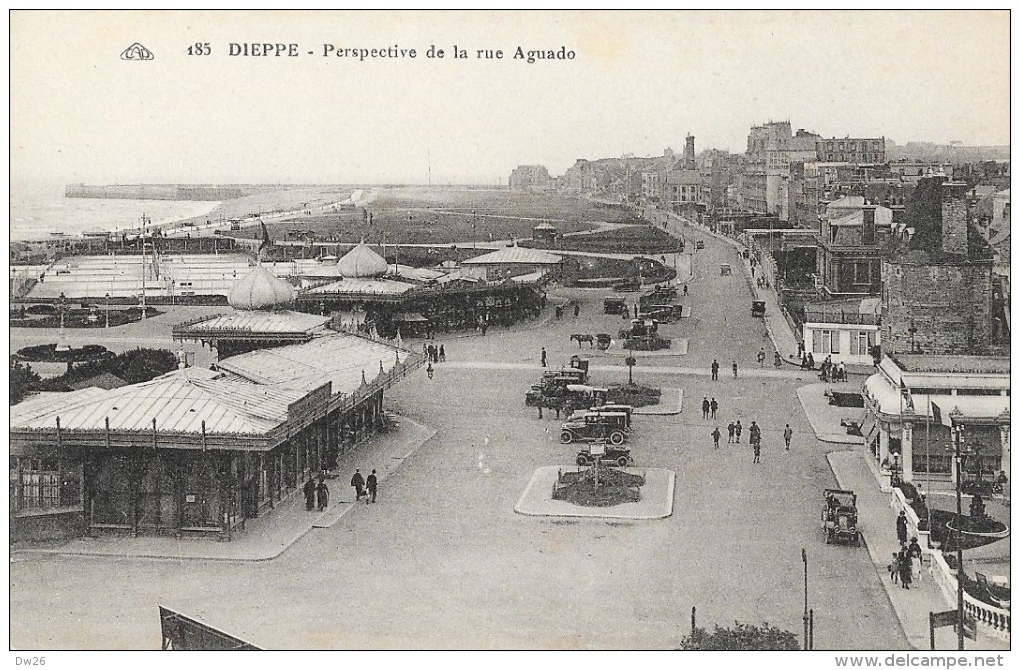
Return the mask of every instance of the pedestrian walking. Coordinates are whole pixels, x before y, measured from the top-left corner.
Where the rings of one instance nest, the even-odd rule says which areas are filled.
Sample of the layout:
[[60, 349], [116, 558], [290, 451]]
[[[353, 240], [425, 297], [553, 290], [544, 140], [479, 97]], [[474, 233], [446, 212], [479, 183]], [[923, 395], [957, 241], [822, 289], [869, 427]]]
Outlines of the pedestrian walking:
[[785, 443], [785, 448], [788, 452], [790, 450], [790, 446], [793, 433], [793, 431], [789, 424], [786, 424], [783, 434], [784, 439]]
[[683, 290], [683, 294], [684, 296], [688, 296], [689, 294], [688, 290], [688, 286], [685, 284], [684, 283]]
[[710, 408], [711, 418], [714, 419], [716, 418], [718, 407], [718, 403], [714, 397], [710, 400]]
[[782, 360], [781, 356], [777, 350], [774, 354], [774, 365], [776, 368], [780, 368], [782, 364]]
[[709, 400], [706, 395], [703, 400], [702, 405], [702, 409], [703, 419], [708, 419], [711, 407]]
[[326, 509], [328, 505], [329, 491], [324, 478], [320, 477], [319, 482], [316, 488], [316, 494], [318, 510], [322, 511]]
[[545, 348], [543, 347], [541, 350], [541, 366], [546, 368], [547, 364], [547, 353]]
[[541, 419], [543, 418], [543, 404], [541, 399], [540, 399], [537, 405], [538, 411], [538, 418]]
[[766, 358], [766, 354], [764, 348], [762, 348], [757, 355], [758, 365], [763, 368]]
[[888, 567], [890, 574], [891, 583], [898, 584], [900, 572], [900, 560], [898, 551], [892, 554], [892, 560]]
[[916, 581], [920, 581], [923, 570], [923, 554], [917, 538], [912, 537], [907, 549], [907, 555], [911, 563], [911, 567], [912, 575]]
[[368, 492], [368, 496], [366, 496], [366, 503], [375, 503], [376, 501], [378, 482], [375, 469], [373, 469], [366, 480], [366, 484]]
[[719, 366], [718, 360], [714, 359], [711, 365], [711, 373], [713, 382], [718, 380]]
[[896, 520], [896, 532], [898, 541], [900, 545], [905, 545], [907, 542], [907, 519], [904, 511], [901, 510]]
[[902, 588], [909, 589], [912, 583], [912, 567], [910, 558], [907, 556], [907, 552], [904, 550], [899, 553], [900, 567], [900, 581]]
[[717, 425], [711, 434], [713, 438], [714, 444], [714, 448], [717, 449], [719, 448], [719, 444], [721, 433]]
[[573, 313], [574, 311], [574, 316], [576, 319], [579, 315], [580, 309], [579, 303], [575, 303], [574, 306]]
[[740, 439], [742, 431], [742, 426], [740, 420], [738, 419], [735, 425], [735, 431], [736, 443], [740, 443]]
[[749, 429], [749, 442], [752, 444], [760, 444], [761, 440], [761, 434], [760, 427], [753, 420]]
[[438, 351], [438, 360], [441, 362], [445, 362], [446, 360], [444, 345], [440, 344]]
[[364, 489], [365, 481], [358, 468], [356, 470], [351, 480], [351, 486], [356, 490], [356, 501], [359, 501], [364, 495]]
[[736, 361], [734, 360], [732, 364], [732, 367], [733, 377], [736, 378], [738, 377], [738, 366]]
[[428, 378], [432, 381], [434, 374], [434, 369], [431, 362], [429, 362], [426, 369]]
[[306, 511], [313, 511], [315, 502], [316, 485], [314, 479], [309, 479], [303, 487], [303, 492], [305, 500]]
[[752, 446], [753, 446], [753, 450], [754, 456], [753, 463], [760, 463], [760, 453], [761, 447], [760, 442], [754, 442]]
[[728, 437], [727, 443], [734, 443], [735, 425], [732, 421], [727, 425]]

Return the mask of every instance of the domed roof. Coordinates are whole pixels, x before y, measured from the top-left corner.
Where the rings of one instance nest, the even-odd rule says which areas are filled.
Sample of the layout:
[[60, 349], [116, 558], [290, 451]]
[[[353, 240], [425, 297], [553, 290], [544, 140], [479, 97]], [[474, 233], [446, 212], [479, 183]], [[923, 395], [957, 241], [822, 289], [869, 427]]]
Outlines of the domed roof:
[[341, 275], [347, 278], [355, 278], [374, 277], [386, 274], [388, 266], [384, 258], [369, 248], [363, 241], [345, 255], [336, 263]]
[[295, 293], [290, 284], [276, 277], [261, 265], [255, 267], [251, 272], [236, 283], [228, 295], [228, 304], [236, 309], [245, 310], [274, 309], [282, 308], [291, 304], [295, 298]]

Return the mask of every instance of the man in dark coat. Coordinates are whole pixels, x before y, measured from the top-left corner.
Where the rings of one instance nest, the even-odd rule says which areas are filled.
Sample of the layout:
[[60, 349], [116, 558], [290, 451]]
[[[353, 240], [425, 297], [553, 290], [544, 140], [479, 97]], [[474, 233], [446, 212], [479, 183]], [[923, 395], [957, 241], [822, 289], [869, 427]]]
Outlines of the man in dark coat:
[[316, 488], [316, 494], [318, 506], [318, 510], [322, 511], [326, 509], [328, 505], [329, 490], [325, 482], [324, 478], [320, 478], [319, 482]]
[[719, 444], [721, 433], [717, 425], [711, 434], [713, 438], [714, 444], [714, 448], [717, 449], [719, 448]]
[[366, 480], [366, 484], [370, 498], [366, 498], [366, 503], [376, 503], [376, 497], [378, 482], [375, 469], [374, 468]]
[[707, 419], [709, 417], [710, 407], [710, 402], [706, 396], [703, 400], [702, 407], [703, 418]]
[[735, 431], [736, 443], [740, 443], [740, 438], [743, 428], [739, 419], [735, 423]]
[[718, 407], [718, 403], [714, 397], [710, 401], [711, 418], [716, 418]]
[[718, 380], [719, 367], [720, 367], [717, 360], [713, 360], [711, 367], [712, 380], [714, 381]]
[[308, 511], [313, 511], [315, 504], [316, 485], [314, 479], [309, 479], [303, 487], [303, 491], [305, 499], [306, 509]]
[[361, 499], [365, 495], [364, 490], [365, 480], [357, 468], [351, 480], [351, 486], [355, 488], [356, 492], [356, 501]]

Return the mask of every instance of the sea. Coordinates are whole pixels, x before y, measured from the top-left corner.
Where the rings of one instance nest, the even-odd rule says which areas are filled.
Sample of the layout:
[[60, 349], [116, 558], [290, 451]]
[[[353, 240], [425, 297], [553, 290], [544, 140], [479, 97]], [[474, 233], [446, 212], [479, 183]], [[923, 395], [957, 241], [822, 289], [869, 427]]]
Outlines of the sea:
[[142, 215], [146, 216], [154, 226], [206, 215], [220, 205], [219, 201], [177, 201], [81, 198], [65, 198], [63, 184], [11, 184], [10, 197], [10, 241], [40, 241], [54, 238], [53, 233], [61, 233], [66, 236], [78, 236], [84, 231], [96, 229], [110, 231], [140, 227]]

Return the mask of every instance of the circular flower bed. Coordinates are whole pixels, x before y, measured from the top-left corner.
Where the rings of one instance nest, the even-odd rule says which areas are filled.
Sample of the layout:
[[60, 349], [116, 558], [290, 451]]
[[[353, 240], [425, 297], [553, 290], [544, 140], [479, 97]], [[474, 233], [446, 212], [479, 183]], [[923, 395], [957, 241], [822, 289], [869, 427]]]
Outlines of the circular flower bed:
[[[641, 497], [639, 488], [646, 482], [642, 475], [631, 474], [615, 468], [604, 466], [594, 466], [582, 471], [561, 473], [553, 491], [553, 499], [566, 501], [577, 505], [591, 507], [605, 507], [617, 505], [626, 502], [638, 502]], [[598, 486], [596, 491], [594, 478], [596, 467], [598, 467]]]

